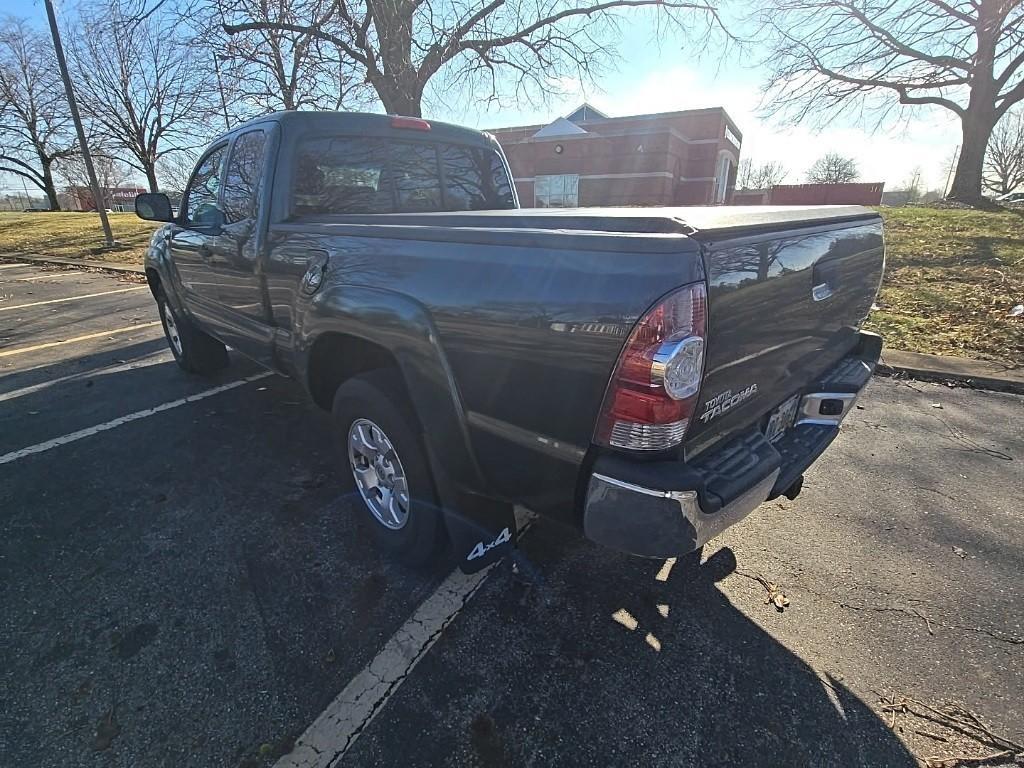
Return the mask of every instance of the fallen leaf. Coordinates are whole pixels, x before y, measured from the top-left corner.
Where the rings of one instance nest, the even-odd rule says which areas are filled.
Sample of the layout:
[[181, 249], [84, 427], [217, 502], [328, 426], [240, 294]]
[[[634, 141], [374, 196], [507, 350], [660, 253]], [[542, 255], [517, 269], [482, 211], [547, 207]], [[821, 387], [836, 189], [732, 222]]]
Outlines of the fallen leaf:
[[965, 559], [967, 555], [965, 550], [959, 547], [954, 545], [952, 548], [953, 553], [960, 557], [960, 558]]
[[109, 748], [114, 740], [119, 734], [121, 729], [117, 721], [113, 709], [104, 714], [101, 718], [98, 724], [93, 746], [94, 751], [103, 751]]

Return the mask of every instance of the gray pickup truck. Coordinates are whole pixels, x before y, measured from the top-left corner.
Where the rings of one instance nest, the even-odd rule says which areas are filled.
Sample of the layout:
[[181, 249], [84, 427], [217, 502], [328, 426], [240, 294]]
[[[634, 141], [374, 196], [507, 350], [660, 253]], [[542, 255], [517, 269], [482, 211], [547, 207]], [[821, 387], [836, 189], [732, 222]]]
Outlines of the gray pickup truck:
[[858, 330], [876, 296], [884, 264], [881, 218], [861, 207], [576, 209], [520, 209], [501, 148], [488, 134], [421, 119], [345, 113], [276, 113], [242, 124], [213, 143], [199, 160], [176, 216], [164, 194], [140, 194], [135, 207], [141, 218], [168, 222], [154, 233], [144, 264], [173, 355], [187, 372], [210, 374], [227, 364], [226, 346], [300, 383], [318, 406], [330, 412], [344, 462], [381, 544], [410, 563], [452, 556], [469, 572], [506, 553], [516, 539], [515, 504], [571, 524], [599, 543], [643, 556], [698, 558], [705, 542], [773, 496], [798, 494], [803, 473], [832, 440], [879, 359], [881, 338]]

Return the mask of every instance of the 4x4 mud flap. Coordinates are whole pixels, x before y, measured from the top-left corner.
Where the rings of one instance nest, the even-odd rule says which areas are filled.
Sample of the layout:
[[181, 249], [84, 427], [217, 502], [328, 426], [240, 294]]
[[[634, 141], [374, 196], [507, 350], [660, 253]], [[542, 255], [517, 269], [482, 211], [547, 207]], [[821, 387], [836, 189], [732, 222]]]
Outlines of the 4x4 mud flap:
[[453, 551], [463, 572], [469, 574], [479, 571], [510, 553], [517, 539], [517, 524], [513, 505], [478, 497], [465, 500], [461, 510], [445, 509], [445, 520]]

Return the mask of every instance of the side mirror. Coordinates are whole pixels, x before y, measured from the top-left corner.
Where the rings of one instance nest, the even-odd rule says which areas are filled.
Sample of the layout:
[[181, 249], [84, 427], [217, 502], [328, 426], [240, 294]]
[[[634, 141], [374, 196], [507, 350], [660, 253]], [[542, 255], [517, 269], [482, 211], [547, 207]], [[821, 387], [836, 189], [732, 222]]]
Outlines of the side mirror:
[[175, 219], [170, 201], [166, 194], [160, 193], [145, 193], [135, 196], [135, 211], [138, 216], [145, 220], [168, 222]]

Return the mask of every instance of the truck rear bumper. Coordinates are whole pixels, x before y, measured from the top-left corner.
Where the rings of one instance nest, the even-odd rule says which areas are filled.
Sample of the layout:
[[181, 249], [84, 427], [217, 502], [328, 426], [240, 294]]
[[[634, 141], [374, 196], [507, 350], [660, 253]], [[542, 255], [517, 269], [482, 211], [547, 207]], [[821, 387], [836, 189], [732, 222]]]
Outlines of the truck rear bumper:
[[837, 435], [840, 425], [871, 376], [881, 352], [881, 339], [873, 334], [862, 334], [857, 349], [803, 392], [794, 425], [775, 443], [767, 441], [761, 424], [690, 461], [639, 461], [614, 453], [597, 458], [586, 490], [583, 515], [584, 531], [589, 538], [604, 545], [638, 555], [656, 557], [678, 556], [693, 551], [752, 512], [758, 505], [788, 490]]

